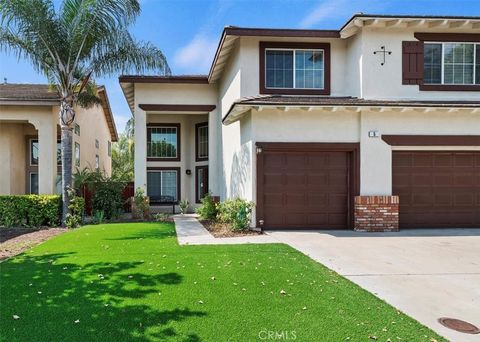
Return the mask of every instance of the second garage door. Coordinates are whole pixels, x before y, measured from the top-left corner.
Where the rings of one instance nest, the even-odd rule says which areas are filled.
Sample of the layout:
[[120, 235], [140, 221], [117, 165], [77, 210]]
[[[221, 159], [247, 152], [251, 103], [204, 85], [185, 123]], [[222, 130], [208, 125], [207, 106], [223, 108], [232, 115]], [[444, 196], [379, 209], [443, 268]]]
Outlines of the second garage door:
[[480, 152], [417, 152], [395, 151], [393, 155], [393, 194], [400, 196], [400, 228], [443, 228], [480, 227]]
[[313, 150], [291, 148], [286, 144], [284, 149], [265, 149], [259, 157], [258, 187], [257, 199], [258, 203], [257, 220], [263, 220], [259, 225], [268, 228], [292, 228], [347, 229], [350, 225], [350, 216], [352, 182], [352, 153], [348, 151], [335, 151], [312, 149]]

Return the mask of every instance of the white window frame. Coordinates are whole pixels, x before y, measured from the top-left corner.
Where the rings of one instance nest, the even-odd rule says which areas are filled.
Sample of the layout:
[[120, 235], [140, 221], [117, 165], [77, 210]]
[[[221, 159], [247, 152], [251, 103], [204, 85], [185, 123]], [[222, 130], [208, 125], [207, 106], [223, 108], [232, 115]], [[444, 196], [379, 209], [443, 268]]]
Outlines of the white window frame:
[[[264, 74], [265, 72], [264, 79], [264, 85], [265, 89], [280, 89], [280, 90], [284, 89], [305, 90], [325, 90], [325, 49], [297, 48], [299, 49], [291, 48], [265, 48], [264, 55], [265, 53], [264, 60]], [[294, 85], [296, 85], [296, 51], [315, 51], [313, 52], [321, 51], [323, 56], [322, 66], [323, 76], [323, 87], [319, 88], [298, 88]], [[270, 51], [275, 51], [273, 50], [280, 51], [293, 51], [293, 88], [289, 88], [267, 87], [267, 52]]]
[[[74, 164], [76, 167], [80, 167], [81, 151], [81, 147], [79, 143], [77, 142], [75, 142], [74, 145], [74, 152], [73, 150], [74, 156]], [[77, 148], [78, 145], [78, 159], [77, 156], [77, 152], [76, 154]]]
[[[456, 85], [460, 86], [469, 85], [480, 85], [480, 84], [476, 83], [476, 57], [480, 58], [476, 53], [476, 48], [480, 43], [476, 42], [457, 42], [453, 41], [449, 42], [428, 41], [423, 44], [439, 44], [442, 46], [441, 53], [441, 83], [425, 83], [428, 85]], [[445, 44], [472, 44], [474, 48], [473, 49], [473, 83], [444, 83], [444, 58]]]

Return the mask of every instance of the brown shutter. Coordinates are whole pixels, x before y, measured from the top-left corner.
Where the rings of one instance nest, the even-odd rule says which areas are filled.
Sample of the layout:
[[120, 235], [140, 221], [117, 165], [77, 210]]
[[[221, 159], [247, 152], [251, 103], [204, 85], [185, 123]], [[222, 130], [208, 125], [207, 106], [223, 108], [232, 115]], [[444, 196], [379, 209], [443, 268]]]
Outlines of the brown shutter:
[[422, 41], [402, 41], [402, 84], [423, 84], [424, 53], [424, 45]]

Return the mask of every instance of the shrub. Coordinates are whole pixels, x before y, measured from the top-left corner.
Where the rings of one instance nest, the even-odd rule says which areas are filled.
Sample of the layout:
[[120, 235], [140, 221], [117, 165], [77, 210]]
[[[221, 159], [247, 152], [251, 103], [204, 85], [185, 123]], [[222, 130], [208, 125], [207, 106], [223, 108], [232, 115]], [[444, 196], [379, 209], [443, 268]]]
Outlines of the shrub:
[[123, 184], [109, 180], [108, 180], [95, 184], [95, 191], [92, 199], [92, 203], [93, 211], [103, 211], [106, 219], [115, 218], [119, 216], [123, 206], [122, 199]]
[[5, 196], [0, 196], [0, 225], [9, 227], [22, 226], [36, 227], [41, 226], [55, 226], [59, 225], [60, 219], [60, 196], [56, 195], [9, 195]]
[[208, 220], [215, 220], [218, 212], [217, 205], [214, 200], [210, 193], [206, 195], [200, 200], [201, 204], [196, 210], [197, 214], [199, 215], [201, 219]]
[[169, 222], [170, 220], [170, 216], [168, 214], [164, 213], [157, 213], [153, 215], [154, 220], [158, 222]]
[[70, 213], [66, 217], [65, 224], [67, 228], [75, 228], [79, 226], [83, 223], [83, 219], [85, 206], [85, 201], [83, 197], [77, 196], [74, 189], [68, 189], [68, 193], [70, 198], [70, 202], [69, 207]]
[[188, 210], [189, 205], [189, 201], [187, 200], [182, 200], [181, 202], [180, 200], [179, 207], [180, 205], [181, 214], [186, 214]]
[[138, 218], [143, 219], [147, 218], [149, 215], [149, 204], [148, 197], [144, 195], [146, 194], [142, 188], [138, 187], [135, 192], [135, 194], [133, 198], [133, 206], [132, 211], [134, 215], [134, 217]]
[[249, 229], [250, 225], [251, 217], [251, 212], [253, 207], [253, 203], [239, 198], [228, 200], [219, 204], [218, 209], [217, 219], [223, 223], [227, 223], [231, 225], [233, 230], [245, 230]]
[[104, 211], [98, 210], [94, 212], [92, 223], [95, 224], [100, 224], [104, 222]]

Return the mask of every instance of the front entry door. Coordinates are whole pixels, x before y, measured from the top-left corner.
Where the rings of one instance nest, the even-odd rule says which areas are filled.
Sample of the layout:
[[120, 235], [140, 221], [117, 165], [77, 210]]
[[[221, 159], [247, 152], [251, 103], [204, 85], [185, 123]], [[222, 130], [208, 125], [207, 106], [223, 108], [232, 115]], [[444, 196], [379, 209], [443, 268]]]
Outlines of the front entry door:
[[207, 194], [209, 190], [208, 181], [208, 166], [197, 166], [196, 169], [196, 202], [199, 203], [202, 198]]

